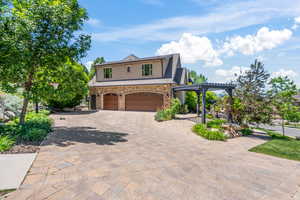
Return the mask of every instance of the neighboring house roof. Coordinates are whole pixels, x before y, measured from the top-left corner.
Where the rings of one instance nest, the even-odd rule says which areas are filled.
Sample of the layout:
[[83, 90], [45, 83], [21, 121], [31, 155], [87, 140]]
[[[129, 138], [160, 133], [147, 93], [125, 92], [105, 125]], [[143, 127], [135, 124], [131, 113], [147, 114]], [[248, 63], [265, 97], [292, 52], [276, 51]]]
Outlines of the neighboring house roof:
[[300, 102], [300, 94], [296, 95], [294, 97], [297, 102]]
[[120, 61], [106, 62], [101, 64], [95, 65], [97, 66], [101, 66], [117, 64], [137, 62], [140, 61], [156, 60], [160, 59], [162, 62], [164, 72], [164, 76], [162, 78], [154, 79], [144, 79], [124, 80], [108, 81], [110, 80], [105, 81], [97, 82], [95, 77], [89, 82], [89, 86], [109, 86], [122, 85], [155, 84], [163, 84], [170, 83], [185, 84], [187, 79], [187, 73], [186, 69], [181, 67], [181, 63], [180, 56], [179, 54], [172, 54], [159, 56], [140, 58], [132, 54], [121, 60]]

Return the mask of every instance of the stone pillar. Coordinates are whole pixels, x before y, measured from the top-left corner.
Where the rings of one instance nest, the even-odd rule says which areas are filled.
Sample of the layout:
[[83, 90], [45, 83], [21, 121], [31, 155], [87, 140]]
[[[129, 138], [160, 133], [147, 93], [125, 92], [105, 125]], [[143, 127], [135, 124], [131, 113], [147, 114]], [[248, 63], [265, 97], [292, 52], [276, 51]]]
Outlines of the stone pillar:
[[122, 94], [119, 94], [118, 97], [118, 110], [126, 111], [125, 110], [125, 96], [122, 92]]

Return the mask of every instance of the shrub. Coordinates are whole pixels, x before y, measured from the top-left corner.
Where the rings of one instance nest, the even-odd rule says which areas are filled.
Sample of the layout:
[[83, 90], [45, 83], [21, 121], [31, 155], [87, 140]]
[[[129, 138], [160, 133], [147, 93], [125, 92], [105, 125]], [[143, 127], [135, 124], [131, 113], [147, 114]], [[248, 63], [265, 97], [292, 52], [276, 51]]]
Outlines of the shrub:
[[14, 139], [10, 138], [12, 137], [6, 136], [0, 136], [0, 152], [3, 152], [8, 150], [12, 147], [15, 142]]
[[207, 118], [209, 119], [213, 119], [215, 117], [211, 114], [207, 114]]
[[189, 113], [189, 110], [187, 105], [185, 104], [184, 104], [180, 106], [180, 110], [179, 113], [181, 114], [185, 114]]
[[250, 135], [254, 132], [249, 128], [245, 128], [240, 131], [242, 134], [242, 135], [246, 136], [249, 135]]
[[25, 124], [23, 125], [19, 125], [19, 119], [16, 119], [5, 124], [4, 126], [0, 127], [0, 135], [5, 136], [10, 136], [14, 137], [18, 141], [42, 141], [43, 139], [51, 130], [52, 120], [46, 115], [50, 113], [49, 112], [43, 111], [39, 113], [37, 113], [31, 112], [27, 114], [25, 119]]
[[170, 108], [175, 118], [175, 114], [178, 114], [180, 110], [181, 104], [180, 100], [177, 98], [173, 99], [172, 98], [171, 104], [171, 108]]
[[173, 114], [171, 109], [164, 109], [166, 110], [161, 110], [156, 113], [155, 118], [156, 121], [165, 121], [173, 119]]
[[32, 142], [37, 141], [41, 141], [47, 136], [48, 132], [48, 131], [44, 129], [34, 128], [30, 128], [32, 129], [27, 129], [25, 130], [25, 134], [21, 135], [22, 140], [25, 141], [34, 141]]
[[208, 122], [207, 123], [207, 127], [210, 128], [219, 128], [217, 129], [221, 128], [222, 124], [223, 124], [227, 121], [226, 120], [220, 119], [216, 119], [212, 120]]
[[81, 102], [84, 97], [83, 95], [79, 95], [79, 94], [77, 95], [73, 98], [72, 99], [68, 99], [60, 100], [52, 99], [48, 101], [48, 105], [51, 109], [56, 110], [61, 110], [65, 108], [73, 108], [79, 105], [80, 105]]
[[165, 121], [169, 120], [174, 119], [176, 114], [179, 113], [180, 109], [180, 101], [177, 99], [172, 99], [171, 103], [171, 107], [170, 108], [158, 111], [155, 115], [155, 120], [158, 121]]
[[202, 124], [197, 124], [195, 125], [194, 125], [192, 130], [199, 135], [209, 140], [215, 140], [226, 141], [227, 137], [226, 136], [223, 132], [219, 131], [211, 131], [207, 129], [206, 125]]

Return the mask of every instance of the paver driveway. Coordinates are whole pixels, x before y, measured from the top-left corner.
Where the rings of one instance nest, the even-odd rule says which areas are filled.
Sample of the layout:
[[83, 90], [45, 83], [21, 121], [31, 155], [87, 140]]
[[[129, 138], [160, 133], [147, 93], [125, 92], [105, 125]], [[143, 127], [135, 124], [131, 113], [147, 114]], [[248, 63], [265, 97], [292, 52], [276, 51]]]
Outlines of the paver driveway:
[[50, 137], [42, 148], [27, 177], [20, 189], [9, 196], [10, 199], [124, 199], [132, 200], [137, 199], [145, 200], [150, 199], [176, 200], [195, 199], [219, 199], [237, 200], [249, 199], [253, 200], [268, 199], [295, 199], [300, 182], [300, 162], [286, 160], [246, 151], [250, 148], [264, 142], [263, 138], [249, 137], [243, 137], [230, 140], [226, 142], [213, 142], [205, 140], [193, 134], [190, 130], [193, 122], [185, 120], [176, 120], [160, 123], [153, 121], [153, 113], [101, 111], [94, 113], [79, 113], [55, 115], [56, 123], [56, 130]]

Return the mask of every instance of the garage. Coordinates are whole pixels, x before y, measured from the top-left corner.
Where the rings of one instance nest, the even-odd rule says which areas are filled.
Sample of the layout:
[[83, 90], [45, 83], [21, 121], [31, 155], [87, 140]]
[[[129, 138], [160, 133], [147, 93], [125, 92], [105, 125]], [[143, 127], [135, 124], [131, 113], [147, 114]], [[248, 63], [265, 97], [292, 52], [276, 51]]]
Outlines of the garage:
[[125, 98], [125, 109], [128, 111], [156, 111], [163, 108], [163, 95], [161, 94], [153, 93], [141, 92], [139, 93], [135, 93], [126, 95]]
[[118, 98], [117, 94], [112, 94], [112, 93], [110, 94], [105, 94], [103, 97], [104, 104], [103, 105], [103, 109], [106, 110], [118, 110]]

